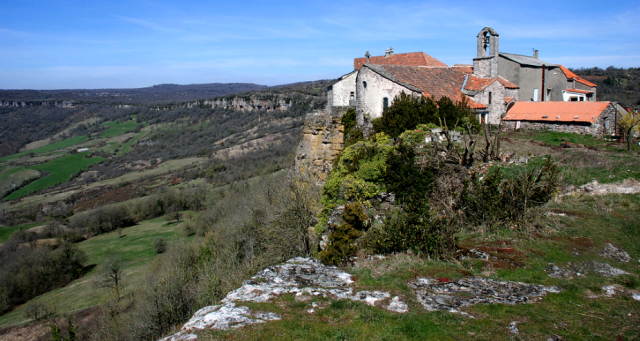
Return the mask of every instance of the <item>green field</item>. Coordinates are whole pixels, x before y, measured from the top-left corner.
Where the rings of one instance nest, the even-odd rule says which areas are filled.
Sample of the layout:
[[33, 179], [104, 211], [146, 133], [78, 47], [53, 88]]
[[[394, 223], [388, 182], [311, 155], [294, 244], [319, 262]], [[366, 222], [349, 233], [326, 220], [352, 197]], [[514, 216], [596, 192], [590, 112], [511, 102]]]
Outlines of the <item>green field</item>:
[[[77, 244], [89, 257], [88, 267], [92, 269], [84, 276], [66, 286], [37, 297], [31, 302], [45, 301], [55, 304], [58, 312], [62, 313], [74, 311], [98, 304], [103, 303], [109, 293], [108, 289], [98, 288], [94, 286], [101, 265], [108, 256], [117, 256], [122, 258], [124, 262], [124, 295], [132, 292], [142, 279], [147, 266], [156, 256], [153, 246], [153, 240], [159, 237], [164, 237], [168, 242], [180, 238], [180, 230], [181, 224], [170, 223], [161, 217], [155, 219], [144, 221], [134, 226], [122, 229], [122, 236], [116, 231], [94, 237]], [[23, 315], [25, 305], [0, 317], [0, 327], [28, 321]], [[189, 214], [187, 213], [184, 220], [189, 219]]]
[[88, 136], [75, 136], [77, 137], [70, 138], [62, 141], [56, 142], [40, 148], [14, 154], [0, 158], [0, 161], [7, 161], [15, 159], [23, 155], [30, 154], [30, 153], [39, 154], [65, 148], [84, 142], [88, 140]]
[[139, 123], [134, 119], [128, 121], [122, 122], [120, 120], [116, 121], [111, 121], [101, 124], [109, 129], [102, 132], [101, 137], [106, 138], [114, 137], [135, 130], [138, 124]]
[[20, 230], [24, 230], [37, 226], [42, 225], [42, 223], [27, 223], [29, 224], [25, 224], [13, 226], [0, 226], [0, 244], [6, 242], [15, 232]]
[[50, 174], [27, 185], [8, 195], [4, 200], [13, 200], [30, 194], [41, 189], [47, 188], [66, 181], [74, 174], [82, 170], [86, 169], [89, 165], [103, 161], [104, 159], [100, 157], [90, 158], [83, 157], [90, 152], [83, 152], [61, 157], [44, 164], [29, 167], [27, 168], [49, 172]]

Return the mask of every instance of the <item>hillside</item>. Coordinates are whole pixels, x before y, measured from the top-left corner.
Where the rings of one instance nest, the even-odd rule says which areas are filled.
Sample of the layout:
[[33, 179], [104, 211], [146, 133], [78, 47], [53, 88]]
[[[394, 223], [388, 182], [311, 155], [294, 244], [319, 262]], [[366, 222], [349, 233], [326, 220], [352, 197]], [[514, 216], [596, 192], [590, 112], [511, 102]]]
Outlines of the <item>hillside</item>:
[[596, 68], [588, 68], [572, 69], [576, 74], [598, 85], [597, 92], [597, 98], [601, 101], [613, 101], [618, 102], [625, 107], [632, 106], [636, 108], [640, 105], [640, 68], [620, 68], [610, 67], [603, 69]]
[[[305, 118], [310, 111], [325, 108], [327, 80], [179, 102], [134, 103], [127, 107], [105, 103], [75, 103], [70, 107], [50, 105], [0, 108], [3, 119], [0, 162], [0, 312], [0, 340], [51, 339], [49, 325], [56, 324], [65, 336], [75, 325], [81, 340], [153, 340], [175, 333], [202, 307], [201, 317], [219, 320], [221, 325], [247, 325], [236, 329], [185, 328], [200, 339], [506, 339], [565, 339], [612, 338], [634, 339], [638, 334], [640, 283], [638, 218], [640, 170], [638, 145], [627, 152], [624, 145], [580, 135], [525, 131], [500, 134], [500, 152], [488, 152], [494, 131], [473, 130], [476, 152], [469, 155], [460, 144], [424, 140], [433, 127], [421, 124], [393, 137], [379, 133], [366, 140], [348, 116], [336, 118], [334, 127], [305, 127]], [[306, 155], [319, 168], [332, 168], [323, 189], [317, 186], [317, 174], [297, 174], [291, 170], [301, 134], [316, 134], [316, 148], [339, 158], [325, 161]], [[345, 132], [344, 150], [327, 147]], [[221, 310], [239, 312], [234, 321], [215, 315]], [[257, 302], [241, 298], [243, 294], [266, 298]], [[187, 326], [208, 324], [195, 318]], [[269, 322], [251, 325], [246, 318]], [[331, 136], [321, 129], [342, 131]], [[312, 273], [328, 273], [319, 280]], [[330, 282], [332, 275], [344, 282]]]
[[167, 84], [161, 84], [143, 88], [121, 89], [77, 89], [55, 90], [0, 90], [0, 106], [38, 106], [43, 102], [63, 102], [72, 103], [76, 102], [89, 103], [130, 104], [142, 104], [180, 102], [222, 96], [236, 93], [261, 90], [268, 88], [267, 86], [247, 83], [213, 83], [209, 84], [193, 84], [189, 85]]

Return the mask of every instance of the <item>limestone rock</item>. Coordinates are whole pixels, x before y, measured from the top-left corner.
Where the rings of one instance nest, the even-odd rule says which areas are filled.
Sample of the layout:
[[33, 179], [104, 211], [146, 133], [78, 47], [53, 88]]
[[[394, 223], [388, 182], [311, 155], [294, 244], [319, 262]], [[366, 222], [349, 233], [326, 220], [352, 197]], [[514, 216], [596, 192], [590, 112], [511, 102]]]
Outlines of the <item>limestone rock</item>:
[[500, 281], [477, 277], [465, 278], [455, 282], [442, 282], [437, 280], [421, 278], [414, 282], [408, 284], [416, 290], [418, 300], [427, 311], [443, 310], [469, 316], [469, 314], [461, 311], [460, 308], [477, 304], [493, 304], [497, 303], [506, 304], [520, 304], [534, 302], [538, 300], [548, 292], [560, 292], [558, 287], [548, 287], [518, 282]]
[[299, 172], [306, 174], [318, 180], [318, 184], [323, 184], [332, 168], [333, 161], [343, 149], [344, 141], [344, 127], [341, 122], [342, 112], [330, 113], [323, 111], [318, 111], [307, 114], [303, 130], [303, 136], [297, 148], [295, 162], [295, 169]]
[[552, 264], [550, 264], [546, 271], [550, 277], [557, 278], [572, 278], [576, 273], [573, 271], [569, 269]]
[[617, 261], [618, 262], [625, 263], [630, 262], [631, 258], [627, 252], [622, 249], [615, 246], [610, 243], [605, 243], [603, 251], [599, 254], [602, 256], [607, 258], [611, 258]]
[[625, 271], [614, 267], [606, 263], [592, 261], [588, 261], [583, 263], [584, 267], [589, 270], [607, 277], [617, 276], [625, 274], [629, 274]]
[[409, 311], [408, 305], [399, 298], [401, 297], [395, 296], [389, 305], [386, 309], [390, 311], [401, 313], [404, 313]]

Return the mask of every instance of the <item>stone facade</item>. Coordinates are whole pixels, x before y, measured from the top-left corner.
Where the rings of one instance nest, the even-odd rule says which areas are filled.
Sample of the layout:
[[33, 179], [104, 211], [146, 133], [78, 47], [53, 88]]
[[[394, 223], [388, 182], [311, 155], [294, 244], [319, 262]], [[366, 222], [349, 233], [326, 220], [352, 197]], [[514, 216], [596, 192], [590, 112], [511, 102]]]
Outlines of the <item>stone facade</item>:
[[359, 126], [364, 124], [364, 115], [368, 115], [371, 120], [382, 116], [384, 108], [385, 98], [389, 107], [392, 103], [394, 98], [403, 92], [417, 96], [422, 94], [411, 90], [405, 86], [392, 81], [375, 72], [369, 68], [365, 67], [358, 72], [356, 84], [357, 102], [356, 108]]
[[354, 107], [356, 102], [355, 100], [356, 86], [357, 71], [355, 70], [350, 73], [340, 77], [338, 81], [327, 88], [327, 112], [335, 109], [340, 110], [350, 107]]
[[511, 97], [516, 101], [518, 98], [518, 89], [505, 88], [502, 84], [496, 81], [482, 91], [475, 94], [472, 98], [475, 102], [484, 104], [488, 107], [486, 111], [482, 111], [482, 113], [486, 112], [488, 116], [483, 119], [479, 116], [479, 120], [484, 123], [495, 124], [495, 125], [499, 124], [502, 116], [506, 111], [508, 103], [505, 98]]
[[317, 180], [319, 185], [323, 184], [332, 168], [333, 162], [342, 150], [344, 143], [344, 127], [340, 121], [346, 110], [334, 110], [330, 113], [326, 111], [314, 112], [307, 114], [303, 130], [303, 136], [297, 148], [296, 154], [295, 165], [296, 171], [307, 175]]

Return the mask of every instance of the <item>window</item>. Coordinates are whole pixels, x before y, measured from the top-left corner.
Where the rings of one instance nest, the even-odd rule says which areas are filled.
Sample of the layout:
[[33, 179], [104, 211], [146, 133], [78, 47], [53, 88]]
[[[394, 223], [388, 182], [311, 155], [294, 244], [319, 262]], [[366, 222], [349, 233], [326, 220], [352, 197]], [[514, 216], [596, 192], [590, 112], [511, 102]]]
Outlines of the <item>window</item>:
[[488, 97], [488, 104], [492, 104], [492, 92], [489, 92]]
[[570, 99], [570, 101], [578, 101], [578, 97], [574, 96], [571, 96]]
[[353, 101], [354, 99], [354, 92], [350, 92], [350, 100]]
[[367, 86], [367, 82], [365, 80], [363, 83], [363, 86], [366, 90]]
[[581, 96], [580, 99], [580, 101], [584, 101], [584, 97]]
[[383, 110], [386, 110], [389, 106], [389, 101], [387, 97], [384, 97], [383, 100]]
[[532, 102], [533, 101], [538, 101], [539, 99], [538, 93], [538, 89], [536, 87], [533, 92]]

